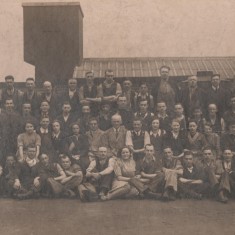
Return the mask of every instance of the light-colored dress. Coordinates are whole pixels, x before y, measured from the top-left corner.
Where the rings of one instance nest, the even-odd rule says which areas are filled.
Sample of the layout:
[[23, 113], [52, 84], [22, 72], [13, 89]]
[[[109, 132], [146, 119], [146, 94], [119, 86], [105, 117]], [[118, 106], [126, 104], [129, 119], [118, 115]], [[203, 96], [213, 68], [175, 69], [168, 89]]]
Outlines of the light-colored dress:
[[114, 167], [115, 177], [115, 178], [113, 182], [111, 192], [119, 188], [121, 188], [129, 183], [125, 181], [121, 181], [117, 179], [119, 175], [120, 176], [131, 178], [135, 176], [136, 174], [136, 164], [132, 157], [131, 159], [127, 160], [119, 159], [118, 158]]

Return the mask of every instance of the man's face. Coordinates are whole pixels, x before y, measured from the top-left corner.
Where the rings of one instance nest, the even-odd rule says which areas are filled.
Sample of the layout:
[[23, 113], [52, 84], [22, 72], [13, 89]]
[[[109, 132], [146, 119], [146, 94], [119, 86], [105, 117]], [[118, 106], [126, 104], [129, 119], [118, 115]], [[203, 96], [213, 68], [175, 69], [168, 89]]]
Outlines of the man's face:
[[60, 131], [60, 123], [56, 122], [55, 121], [52, 125], [52, 127], [53, 131], [57, 133], [58, 132]]
[[52, 86], [50, 82], [45, 82], [43, 85], [44, 92], [47, 94], [50, 94], [52, 91]]
[[108, 70], [105, 74], [106, 81], [111, 83], [112, 82], [114, 77], [114, 73], [112, 72], [108, 72]]
[[139, 106], [141, 112], [147, 112], [148, 108], [148, 104], [147, 101], [140, 101]]
[[148, 88], [146, 84], [142, 84], [140, 87], [140, 91], [142, 94], [146, 94], [148, 92]]
[[156, 130], [159, 129], [160, 124], [159, 121], [160, 120], [155, 119], [157, 120], [153, 120], [152, 123], [152, 129]]
[[209, 114], [214, 115], [217, 113], [217, 109], [216, 105], [212, 104], [211, 103], [208, 107]]
[[98, 128], [98, 124], [96, 120], [91, 120], [89, 123], [89, 127], [91, 131], [96, 131]]
[[200, 109], [195, 109], [193, 113], [194, 117], [197, 118], [201, 118], [202, 112]]
[[198, 80], [196, 76], [191, 76], [193, 77], [189, 77], [188, 80], [188, 86], [192, 88], [195, 88], [197, 85], [197, 80]]
[[142, 127], [142, 124], [140, 120], [136, 121], [134, 121], [133, 124], [133, 129], [136, 131], [140, 131]]
[[12, 89], [14, 87], [14, 83], [13, 79], [6, 79], [6, 81], [5, 82], [8, 89]]
[[117, 101], [118, 107], [122, 109], [122, 108], [126, 108], [127, 106], [127, 101], [126, 97], [119, 97]]
[[40, 108], [42, 112], [48, 112], [50, 108], [49, 104], [46, 102], [42, 102]]
[[64, 104], [62, 109], [64, 113], [69, 113], [71, 110], [71, 106], [68, 104]]
[[171, 125], [171, 127], [174, 133], [175, 132], [179, 132], [180, 130], [180, 124], [178, 122], [174, 121], [173, 121]]
[[163, 80], [167, 80], [169, 77], [169, 69], [164, 67], [160, 70], [161, 79], [162, 77]]
[[130, 90], [132, 86], [132, 85], [131, 81], [127, 80], [128, 81], [124, 81], [123, 84], [123, 89], [126, 91]]
[[31, 112], [31, 105], [29, 104], [24, 104], [22, 110], [24, 114], [30, 114]]
[[101, 108], [104, 113], [108, 113], [110, 110], [110, 105], [108, 104], [103, 104]]
[[154, 147], [152, 146], [146, 146], [145, 149], [145, 156], [149, 157], [153, 157], [154, 155]]
[[204, 127], [204, 131], [206, 135], [207, 133], [207, 135], [212, 133], [212, 128], [210, 126], [206, 125]]
[[85, 115], [89, 115], [91, 111], [89, 106], [83, 106], [82, 109], [82, 114]]
[[8, 156], [6, 159], [6, 164], [9, 168], [9, 166], [13, 166], [14, 165], [16, 161], [13, 156]]
[[77, 88], [77, 80], [75, 79], [69, 79], [68, 84], [69, 89], [72, 91], [76, 90]]
[[218, 76], [214, 76], [213, 78], [212, 76], [211, 82], [212, 86], [217, 87], [219, 86], [220, 82], [220, 77]]
[[164, 103], [158, 103], [157, 106], [157, 111], [160, 113], [162, 113], [166, 111], [166, 104]]
[[205, 161], [210, 161], [212, 159], [213, 155], [212, 151], [210, 150], [204, 150], [203, 153], [203, 157]]
[[230, 162], [232, 160], [233, 154], [231, 150], [224, 150], [223, 155], [224, 160]]
[[27, 153], [28, 158], [33, 159], [36, 157], [36, 148], [28, 148]]
[[12, 111], [14, 109], [14, 105], [13, 100], [6, 100], [5, 105], [5, 109], [8, 111]]
[[235, 97], [232, 97], [230, 101], [233, 108], [234, 106], [235, 108]]
[[107, 155], [107, 148], [105, 147], [100, 147], [98, 151], [98, 156], [99, 160], [103, 160], [106, 159]]
[[40, 158], [40, 162], [45, 166], [47, 166], [49, 163], [49, 158], [46, 154], [42, 154]]
[[191, 155], [188, 155], [184, 156], [184, 162], [186, 167], [189, 168], [193, 166], [193, 156]]
[[230, 134], [231, 134], [235, 135], [235, 124], [233, 124], [229, 126], [229, 130]]
[[35, 87], [35, 82], [33, 80], [29, 80], [27, 81], [26, 82], [26, 87], [28, 90], [29, 91], [33, 91]]
[[50, 121], [49, 122], [49, 118], [43, 118], [40, 123], [42, 128], [47, 129], [49, 125]]
[[197, 129], [197, 124], [194, 122], [190, 122], [189, 125], [189, 130], [191, 134], [192, 132], [192, 134], [196, 133]]
[[175, 109], [174, 110], [176, 114], [181, 115], [183, 114], [183, 107], [180, 105], [175, 105]]
[[121, 126], [121, 118], [119, 117], [112, 117], [111, 122], [112, 122], [112, 126], [117, 129], [118, 128]]
[[80, 129], [79, 125], [75, 124], [77, 125], [73, 125], [72, 128], [72, 130], [74, 135], [78, 135], [80, 131]]
[[70, 168], [71, 164], [71, 162], [69, 158], [68, 157], [66, 158], [61, 159], [61, 165], [64, 170], [68, 170]]
[[171, 149], [169, 148], [165, 148], [163, 152], [164, 152], [164, 157], [168, 159], [173, 157], [173, 153]]
[[94, 77], [93, 73], [87, 73], [86, 76], [86, 81], [88, 84], [92, 84], [94, 81]]

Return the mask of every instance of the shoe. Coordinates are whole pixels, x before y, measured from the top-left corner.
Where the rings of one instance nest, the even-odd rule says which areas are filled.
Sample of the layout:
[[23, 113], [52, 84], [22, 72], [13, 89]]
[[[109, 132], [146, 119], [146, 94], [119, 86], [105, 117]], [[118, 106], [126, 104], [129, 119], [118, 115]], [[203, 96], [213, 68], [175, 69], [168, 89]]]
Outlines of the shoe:
[[150, 198], [157, 200], [158, 200], [162, 197], [160, 193], [156, 193], [149, 191], [146, 193], [146, 195], [149, 199]]
[[228, 201], [228, 199], [225, 195], [224, 197], [224, 192], [222, 191], [220, 191], [218, 195], [218, 201], [222, 203], [227, 203]]
[[162, 200], [165, 201], [169, 201], [170, 197], [169, 199], [169, 194], [168, 189], [166, 189], [163, 194], [162, 196]]
[[26, 193], [20, 193], [16, 195], [17, 199], [21, 200], [25, 200], [31, 198], [33, 195], [33, 191], [29, 191]]
[[71, 199], [76, 197], [76, 194], [71, 190], [66, 190], [63, 194], [64, 197], [69, 198]]

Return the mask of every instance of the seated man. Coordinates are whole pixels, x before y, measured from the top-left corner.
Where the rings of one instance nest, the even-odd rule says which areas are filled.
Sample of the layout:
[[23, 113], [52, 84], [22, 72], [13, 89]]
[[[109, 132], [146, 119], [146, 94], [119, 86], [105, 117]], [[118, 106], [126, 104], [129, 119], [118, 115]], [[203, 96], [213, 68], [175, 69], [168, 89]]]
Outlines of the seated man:
[[114, 166], [115, 162], [114, 158], [110, 157], [109, 158], [108, 152], [106, 147], [99, 147], [97, 156], [93, 159], [92, 159], [88, 168], [87, 167], [86, 175], [87, 183], [85, 183], [79, 187], [79, 191], [81, 199], [82, 200], [87, 201], [92, 200], [91, 197], [92, 193], [93, 195], [93, 200], [95, 195], [95, 193], [100, 195], [98, 196], [101, 197], [106, 196], [109, 190], [111, 189], [112, 183], [114, 176]]
[[15, 161], [14, 157], [10, 156], [8, 156], [7, 163], [9, 174], [8, 186], [9, 192], [13, 192], [14, 196], [18, 199], [22, 199], [20, 200], [31, 198], [35, 196], [37, 198], [40, 191], [40, 185], [37, 168], [36, 149], [33, 145], [28, 147], [27, 155], [25, 161], [22, 162], [18, 164], [15, 163]]
[[109, 129], [103, 134], [101, 144], [106, 147], [111, 151], [113, 155], [117, 156], [118, 151], [125, 146], [126, 129], [123, 125], [122, 127], [122, 119], [120, 115], [114, 114], [116, 115], [113, 115], [111, 120], [112, 124], [112, 128]]
[[223, 189], [223, 185], [219, 185], [221, 184], [220, 183], [224, 184], [221, 181], [221, 175], [223, 174], [224, 170], [222, 165], [222, 161], [218, 159], [216, 160], [213, 154], [213, 151], [211, 147], [205, 147], [203, 150], [203, 157], [201, 162], [205, 172], [207, 180], [209, 183], [213, 194], [217, 196], [219, 201], [224, 202], [226, 201], [221, 192], [218, 195], [218, 189], [220, 188], [219, 192], [220, 191]]
[[148, 187], [144, 189], [145, 191], [143, 192], [145, 196], [150, 197], [152, 197], [159, 200], [160, 196], [156, 193], [161, 193], [164, 187], [165, 179], [164, 173], [162, 171], [162, 161], [154, 156], [154, 146], [151, 144], [147, 144], [145, 147], [144, 157], [141, 162], [138, 170], [138, 167], [137, 170], [137, 174], [139, 174], [140, 172], [141, 177], [141, 181]]
[[203, 168], [199, 164], [195, 164], [194, 161], [193, 153], [190, 151], [185, 151], [183, 159], [184, 163], [183, 173], [182, 177], [179, 178], [178, 187], [179, 185], [179, 191], [182, 197], [187, 197], [196, 199], [201, 200], [203, 196], [203, 194], [207, 194], [209, 189], [209, 183], [207, 182], [205, 172]]
[[60, 155], [60, 164], [66, 175], [66, 179], [65, 177], [61, 182], [62, 183], [64, 187], [63, 191], [63, 196], [71, 198], [75, 197], [78, 189], [78, 186], [81, 184], [83, 177], [82, 171], [80, 166], [76, 164], [72, 164], [70, 158], [66, 155], [62, 155], [64, 154]]
[[57, 197], [62, 196], [64, 192], [64, 187], [62, 183], [62, 182], [66, 177], [66, 175], [64, 171], [58, 163], [54, 163], [50, 162], [49, 157], [47, 154], [41, 154], [39, 157], [38, 170], [39, 180], [41, 185], [42, 195], [48, 197], [48, 196]]
[[171, 148], [166, 146], [165, 148], [164, 146], [163, 152], [164, 156], [163, 157], [163, 166], [162, 170], [164, 174], [165, 178], [165, 181], [164, 192], [162, 196], [162, 199], [165, 201], [171, 201], [175, 200], [175, 195], [178, 190], [177, 183], [178, 177], [182, 175], [183, 171], [183, 168], [181, 164], [180, 160], [173, 156], [173, 152]]
[[228, 199], [227, 195], [231, 193], [234, 197], [235, 195], [235, 159], [231, 149], [225, 149], [223, 152], [223, 160], [222, 164], [224, 171], [221, 175], [220, 183], [218, 188], [219, 196], [218, 194], [218, 199], [220, 202], [227, 203]]

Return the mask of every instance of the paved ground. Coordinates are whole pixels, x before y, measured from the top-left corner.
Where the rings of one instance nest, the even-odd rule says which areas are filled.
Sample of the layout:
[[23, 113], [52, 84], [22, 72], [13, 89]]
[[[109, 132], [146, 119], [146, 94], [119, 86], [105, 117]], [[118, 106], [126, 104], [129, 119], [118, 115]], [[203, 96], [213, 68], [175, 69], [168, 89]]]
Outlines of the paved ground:
[[52, 235], [57, 234], [74, 235], [107, 235], [156, 235], [160, 234], [167, 235], [187, 235], [202, 235], [206, 234], [211, 235], [235, 235], [235, 201], [230, 201], [226, 206], [217, 202], [205, 200], [201, 201], [187, 200], [179, 200], [175, 202], [166, 203], [150, 200], [122, 200], [94, 203], [88, 203], [84, 204], [76, 200], [65, 200], [61, 199], [53, 200], [44, 199], [38, 200], [18, 201], [7, 199], [0, 199], [0, 235]]

